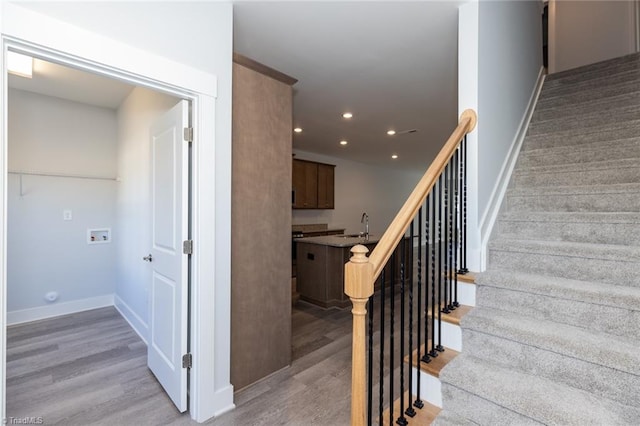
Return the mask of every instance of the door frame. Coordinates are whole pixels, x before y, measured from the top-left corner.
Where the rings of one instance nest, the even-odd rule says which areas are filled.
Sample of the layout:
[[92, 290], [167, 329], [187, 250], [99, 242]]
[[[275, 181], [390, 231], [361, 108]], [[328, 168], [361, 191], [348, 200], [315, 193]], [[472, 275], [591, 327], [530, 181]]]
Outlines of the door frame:
[[216, 138], [216, 102], [218, 81], [216, 76], [131, 46], [2, 1], [0, 24], [0, 203], [0, 313], [0, 418], [6, 418], [6, 320], [7, 268], [7, 130], [8, 96], [6, 57], [8, 50], [29, 54], [67, 66], [117, 79], [191, 101], [191, 116], [194, 138], [192, 149], [191, 211], [192, 237], [194, 241], [191, 259], [190, 323], [189, 338], [193, 360], [189, 383], [189, 413], [194, 420], [201, 422], [233, 409], [233, 387], [230, 382], [230, 254], [231, 194], [231, 139]]

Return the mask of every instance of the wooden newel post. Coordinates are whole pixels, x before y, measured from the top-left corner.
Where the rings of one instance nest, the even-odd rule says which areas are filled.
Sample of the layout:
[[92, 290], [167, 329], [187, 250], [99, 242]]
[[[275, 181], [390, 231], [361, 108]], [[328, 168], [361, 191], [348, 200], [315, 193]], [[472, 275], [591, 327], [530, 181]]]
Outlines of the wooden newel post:
[[373, 265], [365, 254], [369, 251], [364, 245], [356, 245], [350, 250], [353, 255], [345, 266], [345, 279], [344, 290], [352, 302], [353, 306], [352, 312], [353, 316], [352, 359], [352, 381], [351, 426], [364, 426], [366, 422], [366, 327], [365, 316], [367, 312], [366, 305], [369, 298], [373, 293]]

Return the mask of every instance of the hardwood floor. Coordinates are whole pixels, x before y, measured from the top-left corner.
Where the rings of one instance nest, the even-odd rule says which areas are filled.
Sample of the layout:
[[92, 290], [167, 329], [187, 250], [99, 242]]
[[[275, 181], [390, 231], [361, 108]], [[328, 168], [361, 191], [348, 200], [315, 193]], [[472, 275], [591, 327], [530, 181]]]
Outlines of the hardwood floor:
[[[7, 331], [7, 415], [16, 418], [27, 417], [41, 417], [46, 425], [157, 425], [164, 424], [187, 425], [196, 424], [187, 416], [178, 412], [146, 366], [146, 346], [114, 308], [110, 307], [9, 327]], [[293, 309], [293, 361], [292, 365], [235, 394], [236, 409], [209, 422], [217, 426], [240, 425], [348, 425], [350, 408], [351, 317], [350, 310], [324, 310], [300, 301]]]

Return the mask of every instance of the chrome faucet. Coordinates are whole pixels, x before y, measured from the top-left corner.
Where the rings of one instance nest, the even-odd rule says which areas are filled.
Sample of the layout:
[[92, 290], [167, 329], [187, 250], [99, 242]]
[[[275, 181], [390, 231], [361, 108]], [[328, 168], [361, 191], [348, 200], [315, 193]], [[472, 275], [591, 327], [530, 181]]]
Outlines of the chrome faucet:
[[369, 238], [369, 218], [366, 212], [362, 213], [361, 222], [365, 224], [365, 228], [364, 237], [368, 242]]

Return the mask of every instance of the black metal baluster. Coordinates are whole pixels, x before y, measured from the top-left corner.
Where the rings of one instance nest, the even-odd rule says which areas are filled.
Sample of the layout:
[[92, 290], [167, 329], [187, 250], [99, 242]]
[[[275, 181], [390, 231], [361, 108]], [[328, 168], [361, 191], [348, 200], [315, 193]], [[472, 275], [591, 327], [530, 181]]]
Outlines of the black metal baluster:
[[460, 148], [459, 146], [454, 155], [454, 201], [453, 203], [455, 211], [453, 216], [455, 225], [454, 232], [454, 244], [453, 261], [454, 265], [451, 273], [454, 275], [454, 290], [453, 307], [459, 307], [458, 296], [458, 281], [457, 277], [458, 271], [458, 255], [459, 249], [458, 245], [459, 241], [459, 234], [460, 224], [458, 221], [459, 213], [459, 180], [460, 158]]
[[[426, 263], [425, 284], [425, 302], [424, 335], [425, 352], [420, 361], [427, 363], [431, 362], [428, 344], [429, 340], [428, 333], [429, 328], [428, 323], [430, 317], [429, 312], [429, 269], [428, 263]], [[431, 219], [430, 205], [433, 194], [429, 193], [426, 200], [425, 219], [426, 217], [425, 230], [425, 240], [427, 252], [429, 252]], [[432, 311], [431, 320], [433, 323], [433, 313]], [[432, 348], [431, 347], [433, 353], [433, 346]]]
[[386, 273], [386, 265], [382, 272], [382, 283], [380, 299], [380, 342], [379, 365], [379, 414], [380, 424], [383, 420], [384, 406], [384, 360], [385, 338], [385, 301], [386, 285], [385, 281]]
[[448, 254], [449, 244], [448, 232], [449, 224], [449, 185], [448, 178], [449, 164], [447, 164], [441, 177], [444, 181], [444, 194], [443, 198], [444, 208], [444, 248], [445, 256], [441, 262], [443, 265], [444, 272], [443, 276], [444, 286], [444, 300], [441, 301], [442, 304], [441, 309], [443, 313], [450, 313], [449, 304], [449, 294], [450, 280], [448, 267], [449, 263], [449, 258]]
[[430, 225], [432, 230], [431, 253], [431, 291], [430, 295], [431, 305], [431, 350], [429, 354], [432, 357], [438, 357], [438, 352], [436, 349], [435, 327], [436, 323], [436, 317], [439, 311], [436, 306], [436, 287], [437, 283], [436, 276], [436, 222], [437, 216], [436, 205], [439, 205], [440, 190], [438, 182], [436, 183], [432, 191]]
[[[418, 245], [417, 268], [417, 324], [416, 345], [417, 357], [416, 355], [417, 364], [415, 367], [417, 370], [416, 385], [417, 387], [416, 398], [412, 405], [417, 408], [423, 408], [424, 405], [421, 399], [421, 392], [420, 388], [421, 384], [420, 363], [421, 357], [421, 336], [422, 338], [421, 327], [422, 322], [420, 316], [422, 313], [422, 246], [423, 236], [422, 207], [419, 208], [418, 215]], [[410, 318], [410, 322], [412, 322], [412, 312], [413, 302], [411, 302]], [[427, 348], [427, 341], [425, 340], [424, 344], [425, 356], [429, 356], [426, 354]], [[410, 299], [412, 299], [413, 289], [413, 285], [411, 288]], [[413, 358], [411, 354], [411, 364], [413, 367]], [[410, 380], [409, 388], [412, 389], [412, 384]], [[413, 235], [413, 224], [412, 222], [411, 232]], [[410, 346], [410, 353], [412, 353], [412, 349]], [[410, 377], [414, 376], [412, 372]], [[425, 319], [427, 316], [425, 311], [425, 313]], [[411, 325], [409, 329], [413, 329]]]
[[468, 273], [467, 264], [467, 136], [465, 135], [462, 144], [462, 165], [461, 169], [462, 175], [462, 237], [461, 247], [462, 251], [460, 262], [461, 260], [461, 267], [459, 273], [463, 275]]
[[400, 298], [401, 296], [400, 305], [400, 380], [400, 412], [396, 423], [401, 426], [405, 426], [409, 423], [404, 416], [405, 408], [405, 367], [405, 313], [406, 307], [405, 303], [406, 267], [406, 242], [404, 236], [400, 241]]
[[367, 306], [368, 306], [368, 378], [367, 399], [368, 403], [367, 407], [367, 422], [368, 426], [372, 426], [373, 421], [372, 416], [373, 418], [373, 338], [374, 300], [373, 294], [369, 299]]
[[442, 294], [443, 281], [442, 272], [442, 226], [443, 182], [443, 176], [441, 175], [438, 181], [438, 212], [437, 216], [438, 228], [438, 271], [437, 269], [438, 287], [437, 309], [438, 315], [437, 321], [438, 329], [438, 343], [435, 349], [440, 352], [444, 351], [444, 347], [442, 345], [442, 311], [439, 307], [443, 301]]
[[391, 257], [391, 267], [390, 265], [391, 275], [390, 300], [390, 355], [389, 368], [390, 372], [389, 401], [389, 411], [390, 409], [389, 418], [389, 423], [392, 424], [394, 416], [394, 373], [395, 367], [394, 363], [395, 341], [394, 337], [395, 319], [395, 278], [396, 270], [395, 266], [396, 260], [395, 250]]
[[453, 303], [455, 270], [453, 268], [453, 254], [454, 248], [453, 244], [454, 222], [454, 200], [453, 196], [454, 188], [453, 176], [454, 172], [454, 158], [451, 158], [448, 167], [447, 179], [449, 188], [449, 213], [447, 217], [448, 225], [448, 245], [447, 243], [448, 251], [447, 259], [448, 265], [447, 272], [449, 288], [449, 297], [447, 306], [449, 310], [454, 310], [456, 309]]

